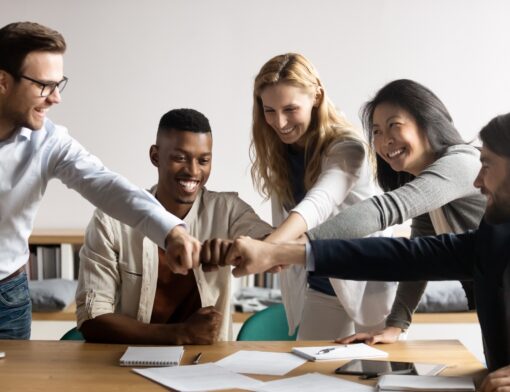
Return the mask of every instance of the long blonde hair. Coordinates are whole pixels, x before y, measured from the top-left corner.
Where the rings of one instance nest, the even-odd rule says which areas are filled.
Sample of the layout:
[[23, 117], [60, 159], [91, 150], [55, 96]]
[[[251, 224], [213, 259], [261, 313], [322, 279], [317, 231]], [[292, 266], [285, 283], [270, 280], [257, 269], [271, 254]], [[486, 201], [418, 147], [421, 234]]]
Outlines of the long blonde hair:
[[319, 94], [319, 105], [312, 109], [312, 118], [308, 129], [303, 136], [305, 149], [305, 162], [306, 166], [304, 183], [306, 191], [311, 188], [321, 173], [321, 159], [334, 140], [355, 140], [364, 143], [359, 133], [343, 116], [339, 115], [328, 98], [315, 68], [304, 56], [294, 53], [288, 53], [274, 57], [264, 64], [255, 79], [253, 97], [253, 112], [252, 139], [250, 147], [250, 157], [252, 162], [251, 173], [252, 179], [258, 191], [268, 199], [274, 192], [284, 206], [296, 204], [292, 193], [285, 145], [265, 119], [261, 96], [262, 91], [267, 87], [279, 83], [283, 83], [310, 91]]

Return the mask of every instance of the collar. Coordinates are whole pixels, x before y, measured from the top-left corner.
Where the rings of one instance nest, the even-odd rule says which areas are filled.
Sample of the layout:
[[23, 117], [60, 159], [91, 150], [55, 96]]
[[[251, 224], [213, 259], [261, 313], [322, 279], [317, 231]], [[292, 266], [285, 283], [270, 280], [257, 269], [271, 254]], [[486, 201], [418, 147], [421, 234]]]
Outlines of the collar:
[[[198, 216], [200, 206], [202, 199], [203, 196], [206, 191], [206, 187], [202, 187], [199, 191], [195, 200], [191, 208], [186, 216], [185, 216], [183, 220], [189, 228], [193, 221], [195, 221], [197, 216]], [[157, 184], [152, 186], [149, 190], [150, 193], [155, 197], [156, 194]]]

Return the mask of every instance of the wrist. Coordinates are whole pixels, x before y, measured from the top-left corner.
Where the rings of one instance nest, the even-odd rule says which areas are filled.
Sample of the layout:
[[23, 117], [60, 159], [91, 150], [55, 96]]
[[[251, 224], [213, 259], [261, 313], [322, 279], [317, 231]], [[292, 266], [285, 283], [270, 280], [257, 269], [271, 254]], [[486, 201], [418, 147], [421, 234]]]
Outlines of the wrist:
[[164, 341], [168, 344], [175, 345], [181, 345], [190, 344], [189, 337], [184, 324], [182, 323], [175, 324], [163, 324], [162, 332], [165, 337]]
[[404, 328], [399, 326], [386, 326], [385, 331], [396, 337], [397, 340], [406, 340], [407, 336], [407, 329]]
[[168, 232], [164, 242], [165, 248], [168, 247], [170, 241], [174, 238], [187, 232], [183, 225], [176, 225]]
[[305, 244], [303, 243], [301, 244], [291, 244], [279, 245], [277, 248], [277, 252], [276, 263], [273, 265], [305, 265], [306, 258], [305, 255]]

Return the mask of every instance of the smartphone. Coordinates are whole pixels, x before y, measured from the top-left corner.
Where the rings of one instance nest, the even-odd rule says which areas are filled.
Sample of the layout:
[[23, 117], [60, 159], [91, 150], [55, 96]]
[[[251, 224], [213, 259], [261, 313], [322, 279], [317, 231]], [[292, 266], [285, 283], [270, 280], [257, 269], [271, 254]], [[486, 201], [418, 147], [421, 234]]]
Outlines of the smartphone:
[[382, 361], [376, 360], [364, 360], [356, 359], [348, 362], [335, 370], [336, 375], [337, 374], [358, 375], [367, 378], [374, 378], [382, 374], [387, 374], [394, 373], [414, 375], [418, 374], [413, 362]]

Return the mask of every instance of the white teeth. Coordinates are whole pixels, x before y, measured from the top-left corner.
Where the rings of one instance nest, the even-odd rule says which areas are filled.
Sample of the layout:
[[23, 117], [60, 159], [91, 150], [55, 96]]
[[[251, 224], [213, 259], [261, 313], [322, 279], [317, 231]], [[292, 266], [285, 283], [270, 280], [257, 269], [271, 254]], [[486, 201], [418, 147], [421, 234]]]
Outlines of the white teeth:
[[388, 154], [389, 157], [392, 158], [404, 152], [404, 148], [400, 148], [402, 149], [395, 150], [389, 153]]
[[287, 134], [293, 131], [294, 129], [294, 127], [284, 130], [282, 128], [280, 131], [281, 134]]
[[184, 190], [191, 192], [195, 190], [199, 183], [198, 181], [191, 181], [179, 180], [179, 184], [183, 187], [186, 189]]

